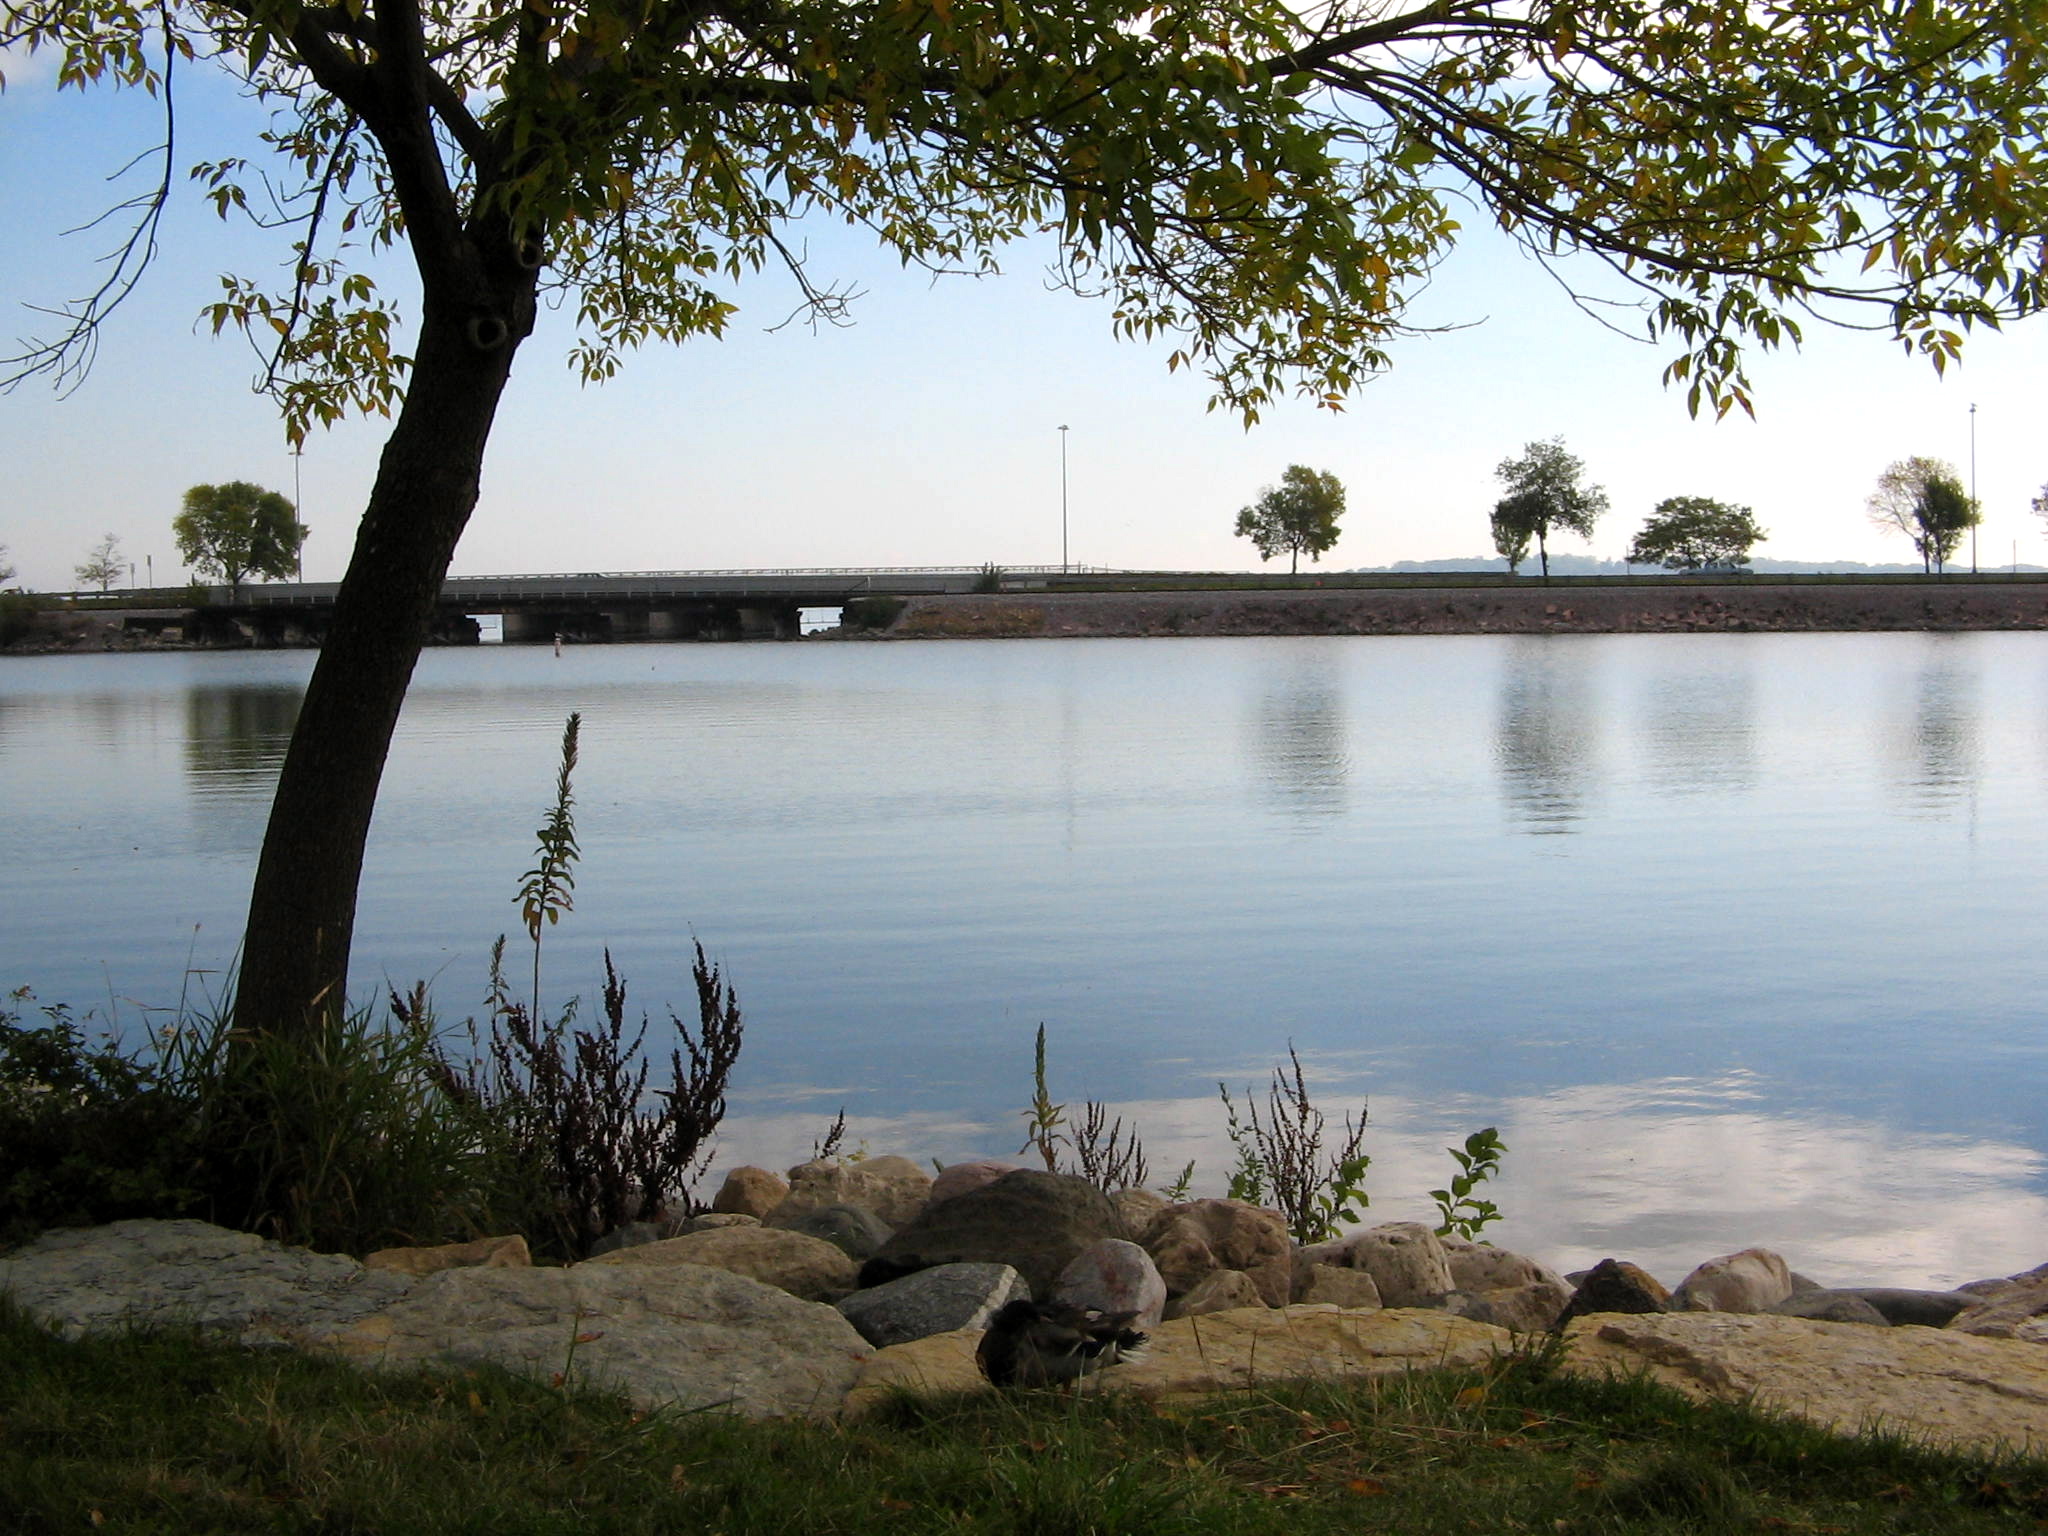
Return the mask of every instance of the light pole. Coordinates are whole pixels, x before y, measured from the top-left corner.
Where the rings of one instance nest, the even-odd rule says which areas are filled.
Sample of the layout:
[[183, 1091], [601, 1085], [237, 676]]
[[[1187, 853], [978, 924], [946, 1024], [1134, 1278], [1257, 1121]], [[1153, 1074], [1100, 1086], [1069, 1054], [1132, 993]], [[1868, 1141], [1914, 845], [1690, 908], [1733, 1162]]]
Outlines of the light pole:
[[[1977, 407], [1973, 401], [1969, 409], [1970, 439], [1970, 485], [1971, 507], [1973, 517], [1980, 516], [1977, 500], [1975, 422]], [[1978, 574], [1977, 553], [1977, 524], [1973, 521], [1971, 528], [1972, 574]]]
[[[294, 461], [294, 491], [292, 513], [292, 521], [303, 526], [300, 515], [302, 506], [301, 485], [301, 464], [304, 446], [300, 444], [291, 450]], [[295, 581], [303, 585], [303, 545], [304, 535], [301, 534], [295, 556]]]
[[1068, 425], [1062, 424], [1058, 429], [1060, 433], [1061, 453], [1062, 561], [1062, 574], [1068, 574], [1068, 498], [1067, 441]]

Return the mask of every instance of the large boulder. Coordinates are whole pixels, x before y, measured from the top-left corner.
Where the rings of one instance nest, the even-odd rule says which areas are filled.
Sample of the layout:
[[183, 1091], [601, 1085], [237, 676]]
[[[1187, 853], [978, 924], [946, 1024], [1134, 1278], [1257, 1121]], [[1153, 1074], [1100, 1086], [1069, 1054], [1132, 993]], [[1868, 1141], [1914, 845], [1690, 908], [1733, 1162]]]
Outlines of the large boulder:
[[993, 1315], [1011, 1300], [1029, 1299], [1027, 1287], [1017, 1271], [1004, 1264], [962, 1263], [934, 1267], [844, 1297], [835, 1304], [867, 1341], [879, 1347], [898, 1345], [933, 1335], [963, 1329], [984, 1330]]
[[1574, 1294], [1561, 1279], [1553, 1278], [1476, 1290], [1454, 1290], [1439, 1300], [1442, 1307], [1454, 1314], [1519, 1333], [1542, 1332], [1553, 1328]]
[[907, 1226], [901, 1229], [860, 1269], [861, 1286], [877, 1285], [942, 1263], [1007, 1263], [1022, 1274], [1035, 1300], [1048, 1298], [1061, 1270], [1086, 1246], [1103, 1238], [1129, 1238], [1112, 1203], [1100, 1190], [1082, 1178], [1019, 1169], [979, 1188], [927, 1207]]
[[760, 1219], [773, 1212], [789, 1194], [789, 1184], [771, 1171], [750, 1164], [733, 1168], [725, 1177], [711, 1204], [711, 1212], [718, 1214], [738, 1214]]
[[1769, 1312], [1795, 1294], [1789, 1266], [1779, 1254], [1763, 1248], [1750, 1248], [1703, 1262], [1672, 1292], [1674, 1310], [1709, 1311], [1750, 1314]]
[[816, 1159], [788, 1170], [789, 1194], [769, 1215], [786, 1216], [837, 1205], [859, 1206], [874, 1213], [895, 1230], [910, 1222], [926, 1204], [932, 1184], [931, 1176], [909, 1159], [891, 1154], [849, 1162]]
[[1249, 1275], [1262, 1300], [1271, 1307], [1288, 1303], [1293, 1281], [1293, 1249], [1283, 1218], [1275, 1211], [1231, 1199], [1203, 1199], [1169, 1206], [1157, 1215], [1143, 1234], [1142, 1246], [1150, 1253], [1171, 1295], [1186, 1295], [1205, 1276], [1221, 1269]]
[[1781, 1316], [1675, 1312], [1655, 1315], [1581, 1317], [1565, 1330], [1564, 1368], [1575, 1373], [1629, 1378], [1644, 1373], [1697, 1399], [1756, 1402], [1849, 1434], [1877, 1427], [1958, 1448], [1987, 1451], [2006, 1446], [2048, 1451], [2048, 1353], [2032, 1345], [1923, 1328], [1856, 1328]]
[[1572, 1290], [1555, 1271], [1537, 1261], [1514, 1252], [1454, 1235], [1438, 1237], [1448, 1264], [1453, 1289], [1472, 1294], [1549, 1282], [1561, 1287], [1568, 1296]]
[[1381, 1224], [1311, 1250], [1316, 1262], [1358, 1269], [1372, 1275], [1383, 1305], [1390, 1308], [1429, 1306], [1456, 1288], [1445, 1247], [1434, 1231], [1422, 1223], [1407, 1222]]
[[1599, 1314], [1641, 1315], [1669, 1311], [1672, 1305], [1670, 1292], [1650, 1274], [1631, 1262], [1606, 1258], [1579, 1277], [1577, 1287], [1552, 1326], [1561, 1328], [1577, 1317]]
[[937, 1203], [985, 1186], [1009, 1173], [1022, 1170], [1020, 1164], [998, 1159], [975, 1159], [946, 1165], [932, 1180], [927, 1198], [928, 1203]]
[[137, 1220], [96, 1227], [50, 1231], [0, 1260], [0, 1290], [33, 1319], [70, 1337], [133, 1327], [191, 1326], [256, 1348], [314, 1344], [342, 1326], [397, 1302], [419, 1282], [404, 1274], [369, 1269], [351, 1256], [313, 1253], [195, 1220]]
[[577, 1267], [606, 1266], [639, 1270], [684, 1264], [708, 1267], [742, 1275], [805, 1300], [830, 1302], [854, 1289], [856, 1274], [854, 1263], [842, 1250], [823, 1240], [795, 1232], [755, 1226], [737, 1226], [706, 1230], [659, 1242], [621, 1249], [586, 1261]]
[[1204, 1276], [1183, 1294], [1170, 1298], [1163, 1315], [1166, 1320], [1265, 1305], [1252, 1277], [1235, 1270], [1215, 1270]]
[[1326, 1303], [1344, 1308], [1368, 1310], [1380, 1307], [1382, 1302], [1377, 1285], [1369, 1273], [1337, 1264], [1313, 1263], [1296, 1271], [1295, 1301], [1301, 1303]]
[[1129, 1326], [1141, 1332], [1148, 1331], [1159, 1323], [1167, 1300], [1167, 1288], [1148, 1252], [1133, 1242], [1106, 1238], [1084, 1248], [1062, 1270], [1055, 1282], [1051, 1300], [1109, 1315], [1133, 1314]]
[[833, 1244], [857, 1264], [873, 1256], [892, 1235], [892, 1229], [876, 1214], [859, 1206], [833, 1205], [789, 1214], [777, 1213], [765, 1223], [769, 1227], [797, 1232]]
[[736, 1274], [692, 1264], [662, 1266], [586, 1263], [566, 1269], [457, 1269], [431, 1277], [394, 1305], [353, 1322], [326, 1341], [341, 1356], [368, 1367], [489, 1363], [538, 1379], [620, 1393], [642, 1408], [721, 1409], [752, 1417], [828, 1415], [836, 1411], [871, 1350], [840, 1313]]

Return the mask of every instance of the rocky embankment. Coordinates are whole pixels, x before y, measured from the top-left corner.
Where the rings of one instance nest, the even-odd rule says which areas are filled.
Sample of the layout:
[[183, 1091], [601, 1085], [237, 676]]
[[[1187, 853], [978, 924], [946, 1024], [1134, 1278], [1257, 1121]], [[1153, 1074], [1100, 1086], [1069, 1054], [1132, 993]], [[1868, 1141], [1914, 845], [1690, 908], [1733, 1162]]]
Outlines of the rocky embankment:
[[892, 1392], [990, 1391], [973, 1358], [983, 1329], [1006, 1301], [1025, 1296], [1132, 1314], [1152, 1341], [1144, 1357], [1088, 1378], [1099, 1390], [1155, 1396], [1201, 1395], [1285, 1379], [1358, 1377], [1437, 1367], [1484, 1367], [1529, 1334], [1559, 1334], [1561, 1370], [1651, 1375], [1699, 1398], [1757, 1401], [1846, 1432], [1881, 1424], [1955, 1446], [2048, 1448], [2048, 1267], [1939, 1292], [1880, 1286], [1824, 1288], [1793, 1273], [1782, 1257], [1758, 1248], [1707, 1260], [1672, 1289], [1620, 1259], [1567, 1279], [1531, 1258], [1395, 1222], [1308, 1247], [1291, 1242], [1278, 1213], [1215, 1198], [1173, 1204], [1143, 1189], [1106, 1194], [1083, 1180], [985, 1162], [954, 1165], [934, 1180], [905, 1158], [733, 1171], [705, 1216], [616, 1232], [597, 1256], [570, 1267], [534, 1267], [519, 1236], [350, 1258], [292, 1249], [194, 1221], [138, 1221], [52, 1232], [0, 1259], [0, 1290], [42, 1324], [67, 1334], [159, 1324], [195, 1326], [251, 1346], [322, 1350], [369, 1368], [484, 1362], [622, 1392], [640, 1403], [768, 1416], [854, 1414]]
[[912, 598], [879, 639], [1552, 633], [2048, 629], [2048, 583], [1908, 583], [1546, 587], [1542, 585], [1097, 593], [1009, 593]]

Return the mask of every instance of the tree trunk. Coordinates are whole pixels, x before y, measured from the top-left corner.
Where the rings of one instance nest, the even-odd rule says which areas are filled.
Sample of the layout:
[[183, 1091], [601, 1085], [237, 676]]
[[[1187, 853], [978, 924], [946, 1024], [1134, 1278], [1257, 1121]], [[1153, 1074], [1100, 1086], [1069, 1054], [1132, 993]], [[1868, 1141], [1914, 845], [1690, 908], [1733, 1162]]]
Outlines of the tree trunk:
[[1547, 557], [1546, 530], [1545, 526], [1539, 523], [1535, 529], [1539, 552], [1543, 580], [1547, 585], [1549, 578]]
[[[477, 500], [484, 449], [517, 345], [531, 327], [532, 274], [494, 283], [489, 308], [427, 300], [415, 362], [403, 405], [386, 445], [324, 644], [312, 673], [281, 771], [253, 887], [234, 1007], [236, 1029], [253, 1034], [295, 1030], [344, 1007], [359, 876], [381, 775], [399, 711], [454, 549]], [[508, 311], [519, 324], [492, 318]]]

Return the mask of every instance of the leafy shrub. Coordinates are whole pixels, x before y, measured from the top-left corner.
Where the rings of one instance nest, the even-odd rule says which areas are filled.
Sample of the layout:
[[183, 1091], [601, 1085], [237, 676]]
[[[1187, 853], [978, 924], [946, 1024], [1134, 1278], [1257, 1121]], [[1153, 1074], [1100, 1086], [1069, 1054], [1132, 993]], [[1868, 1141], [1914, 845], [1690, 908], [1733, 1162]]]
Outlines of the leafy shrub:
[[1001, 592], [1005, 573], [1002, 568], [992, 562], [982, 565], [970, 590], [974, 594], [988, 594]]
[[1369, 1200], [1362, 1183], [1371, 1158], [1361, 1150], [1367, 1112], [1362, 1104], [1356, 1126], [1346, 1116], [1346, 1138], [1339, 1149], [1325, 1158], [1322, 1142], [1327, 1119], [1310, 1101], [1299, 1056], [1290, 1044], [1291, 1076], [1276, 1068], [1269, 1085], [1265, 1117], [1248, 1089], [1246, 1120], [1241, 1120], [1226, 1084], [1217, 1085], [1228, 1114], [1228, 1134], [1237, 1151], [1238, 1165], [1230, 1177], [1228, 1196], [1255, 1204], [1269, 1204], [1283, 1215], [1294, 1238], [1305, 1245], [1334, 1238], [1342, 1225], [1356, 1224]]
[[626, 1038], [626, 989], [606, 951], [602, 1022], [592, 1029], [574, 1028], [578, 1005], [574, 1000], [552, 1021], [538, 1022], [506, 993], [500, 967], [502, 939], [491, 961], [493, 1010], [487, 1035], [469, 1024], [473, 1050], [460, 1093], [500, 1135], [521, 1170], [530, 1201], [519, 1225], [537, 1251], [563, 1258], [584, 1258], [598, 1238], [630, 1221], [655, 1219], [689, 1207], [687, 1183], [708, 1156], [710, 1139], [723, 1115], [725, 1086], [739, 1055], [744, 1025], [736, 994], [697, 944], [693, 971], [700, 1009], [697, 1030], [670, 1014], [681, 1047], [671, 1052], [669, 1087], [655, 1093], [661, 1108], [647, 1108], [649, 1065], [641, 1056], [649, 1020], [644, 1014], [633, 1036]]
[[[193, 1107], [180, 1085], [165, 1080], [157, 1063], [124, 1051], [111, 1038], [94, 1042], [63, 1005], [39, 1005], [25, 988], [0, 1007], [0, 1247], [12, 1246], [51, 1226], [94, 1224], [133, 1217], [185, 1214], [202, 1201], [191, 1171]], [[23, 1023], [24, 1010], [40, 1013], [43, 1023]]]

